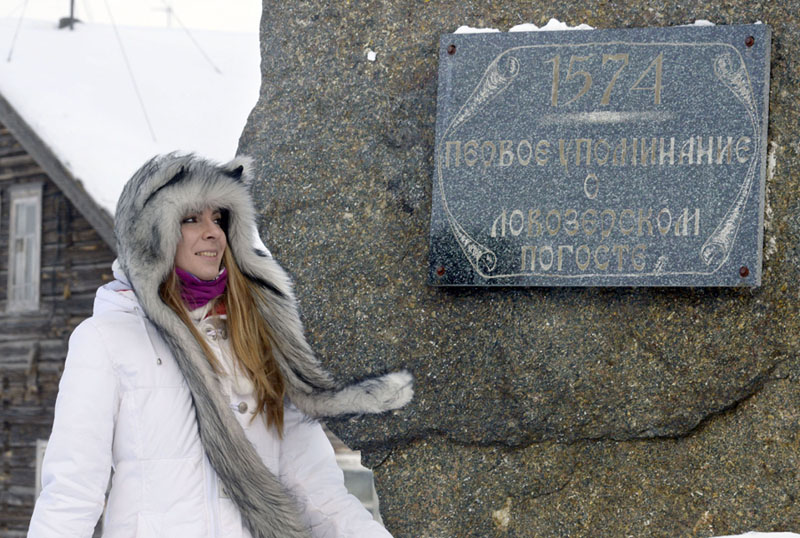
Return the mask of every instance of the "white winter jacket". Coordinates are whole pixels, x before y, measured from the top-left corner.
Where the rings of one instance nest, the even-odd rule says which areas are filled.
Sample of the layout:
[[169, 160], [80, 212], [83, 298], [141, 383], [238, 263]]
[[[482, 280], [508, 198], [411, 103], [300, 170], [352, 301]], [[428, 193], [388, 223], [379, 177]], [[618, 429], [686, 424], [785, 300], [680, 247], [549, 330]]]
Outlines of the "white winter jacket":
[[[250, 538], [237, 510], [218, 483], [215, 472], [204, 455], [189, 389], [167, 346], [147, 320], [125, 283], [118, 280], [98, 289], [93, 316], [79, 325], [70, 338], [68, 355], [57, 398], [54, 424], [42, 468], [42, 492], [36, 504], [28, 534], [29, 538], [90, 537], [103, 509], [111, 468], [114, 472], [104, 518], [104, 538]], [[305, 522], [317, 537], [391, 537], [346, 489], [332, 449], [319, 423], [308, 419], [292, 405], [286, 405], [283, 440], [258, 417], [250, 422], [255, 403], [252, 394], [239, 394], [223, 383], [223, 390], [230, 394], [232, 410], [265, 464], [297, 499]]]

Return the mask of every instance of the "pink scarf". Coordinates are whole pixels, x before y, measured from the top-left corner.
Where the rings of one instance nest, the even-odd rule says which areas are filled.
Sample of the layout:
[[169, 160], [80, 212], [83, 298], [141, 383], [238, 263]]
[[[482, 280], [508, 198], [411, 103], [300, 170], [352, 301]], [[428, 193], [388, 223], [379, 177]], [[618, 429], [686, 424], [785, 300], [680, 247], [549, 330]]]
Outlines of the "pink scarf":
[[214, 280], [206, 281], [200, 279], [188, 272], [176, 267], [175, 271], [181, 282], [181, 297], [189, 309], [193, 310], [204, 306], [210, 301], [222, 294], [225, 290], [227, 281], [227, 271], [224, 267], [221, 272]]

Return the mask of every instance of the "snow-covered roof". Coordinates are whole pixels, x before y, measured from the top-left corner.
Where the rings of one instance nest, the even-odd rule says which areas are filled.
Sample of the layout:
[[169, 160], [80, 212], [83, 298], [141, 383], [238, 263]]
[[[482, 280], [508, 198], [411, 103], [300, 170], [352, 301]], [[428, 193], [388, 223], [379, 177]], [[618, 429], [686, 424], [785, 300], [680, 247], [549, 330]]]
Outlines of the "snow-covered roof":
[[31, 128], [98, 205], [112, 214], [123, 185], [135, 170], [152, 155], [176, 150], [193, 151], [218, 160], [233, 158], [248, 115], [257, 101], [260, 83], [259, 35], [255, 24], [252, 32], [225, 32], [195, 29], [188, 32], [181, 28], [115, 27], [103, 24], [77, 24], [74, 31], [58, 30], [53, 22], [25, 18], [18, 29], [19, 18], [0, 18], [0, 93]]

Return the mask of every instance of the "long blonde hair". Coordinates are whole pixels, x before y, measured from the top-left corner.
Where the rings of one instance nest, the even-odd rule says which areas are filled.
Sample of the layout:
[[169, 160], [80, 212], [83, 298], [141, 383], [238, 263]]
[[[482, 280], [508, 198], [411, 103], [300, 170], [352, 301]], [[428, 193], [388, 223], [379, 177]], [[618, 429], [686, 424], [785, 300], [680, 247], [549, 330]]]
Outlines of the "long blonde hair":
[[[274, 426], [281, 437], [283, 432], [283, 401], [285, 393], [285, 382], [272, 352], [273, 340], [272, 332], [257, 308], [256, 299], [263, 300], [260, 290], [250, 285], [247, 278], [241, 273], [229, 247], [223, 253], [223, 263], [227, 270], [227, 287], [221, 298], [226, 309], [228, 333], [231, 339], [231, 344], [237, 367], [250, 379], [254, 386], [256, 401], [256, 414], [263, 414], [268, 426]], [[180, 281], [173, 270], [158, 290], [162, 299], [180, 318], [189, 329], [202, 348], [214, 371], [219, 375], [221, 370], [218, 360], [193, 323], [180, 294]]]

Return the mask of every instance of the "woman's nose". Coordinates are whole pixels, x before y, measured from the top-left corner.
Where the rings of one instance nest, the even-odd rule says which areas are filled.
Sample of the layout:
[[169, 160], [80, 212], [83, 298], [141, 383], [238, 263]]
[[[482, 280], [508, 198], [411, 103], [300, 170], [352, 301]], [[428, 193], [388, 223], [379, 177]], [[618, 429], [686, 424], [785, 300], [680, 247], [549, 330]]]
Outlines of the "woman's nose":
[[203, 236], [206, 238], [213, 238], [218, 237], [221, 232], [220, 228], [214, 220], [210, 218], [204, 218], [203, 221], [204, 226], [203, 229]]

